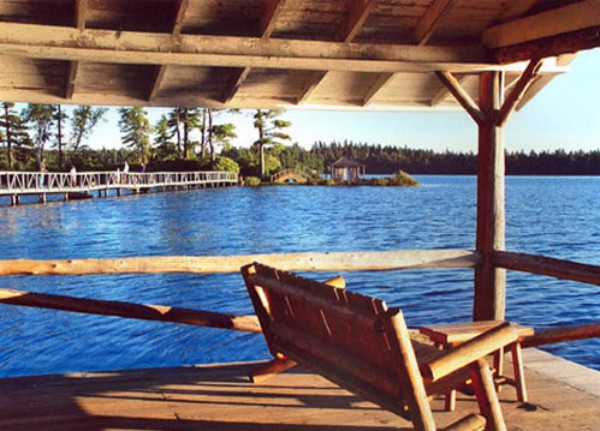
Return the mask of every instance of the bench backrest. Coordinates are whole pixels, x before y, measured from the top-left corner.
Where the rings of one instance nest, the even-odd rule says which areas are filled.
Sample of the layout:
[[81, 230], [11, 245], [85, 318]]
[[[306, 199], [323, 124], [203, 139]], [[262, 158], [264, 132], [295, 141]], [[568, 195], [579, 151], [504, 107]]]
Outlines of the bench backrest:
[[276, 357], [283, 355], [378, 404], [405, 417], [412, 404], [426, 399], [425, 389], [402, 313], [397, 309], [389, 310], [383, 301], [255, 263], [242, 268], [242, 273], [259, 319], [270, 351]]

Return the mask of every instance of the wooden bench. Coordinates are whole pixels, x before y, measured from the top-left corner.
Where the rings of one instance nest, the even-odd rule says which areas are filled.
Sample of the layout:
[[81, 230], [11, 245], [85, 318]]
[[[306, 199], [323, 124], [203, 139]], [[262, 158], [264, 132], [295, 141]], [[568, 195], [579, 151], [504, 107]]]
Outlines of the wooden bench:
[[270, 350], [275, 358], [274, 367], [283, 369], [296, 362], [376, 404], [412, 421], [415, 430], [432, 431], [437, 429], [429, 402], [431, 396], [445, 394], [452, 389], [465, 390], [467, 379], [471, 380], [481, 413], [468, 415], [446, 428], [447, 431], [472, 430], [506, 430], [490, 368], [483, 357], [517, 340], [517, 334], [509, 323], [498, 326], [450, 350], [441, 351], [432, 346], [411, 340], [401, 311], [397, 308], [389, 309], [383, 301], [254, 263], [242, 268], [242, 273]]

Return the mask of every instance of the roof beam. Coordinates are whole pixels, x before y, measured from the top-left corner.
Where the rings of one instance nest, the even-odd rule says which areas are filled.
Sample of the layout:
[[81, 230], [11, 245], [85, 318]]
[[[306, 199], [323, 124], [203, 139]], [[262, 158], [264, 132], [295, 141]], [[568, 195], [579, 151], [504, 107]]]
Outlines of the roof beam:
[[232, 67], [250, 67], [303, 70], [374, 72], [416, 72], [444, 70], [456, 72], [498, 70], [499, 66], [487, 62], [483, 51], [475, 47], [440, 47], [404, 45], [381, 45], [298, 40], [188, 35], [174, 36], [162, 33], [122, 32], [118, 35], [113, 31], [87, 29], [81, 32], [67, 27], [4, 23], [0, 28], [0, 54], [29, 58], [88, 61], [121, 64], [142, 64]]
[[[538, 49], [543, 56], [552, 56], [589, 48], [600, 45], [600, 37], [597, 33], [600, 29], [600, 0], [585, 0], [580, 2], [557, 8], [515, 20], [492, 27], [485, 31], [482, 37], [483, 44], [491, 50], [498, 51], [505, 50], [502, 60], [507, 62], [522, 59], [518, 56], [523, 50], [523, 46], [539, 43], [543, 46]], [[510, 47], [516, 47], [510, 56]]]
[[[163, 81], [167, 66], [165, 65], [161, 65], [156, 67], [148, 94], [147, 100], [152, 101], [155, 99], [159, 91]], [[189, 0], [178, 0], [176, 12], [173, 23], [172, 35], [176, 36], [180, 35], [185, 14], [189, 5]]]
[[[376, 6], [376, 0], [352, 0], [349, 4], [349, 8], [347, 18], [335, 36], [335, 41], [351, 42], [363, 26], [371, 11]], [[322, 81], [326, 77], [327, 73], [319, 72], [314, 72], [309, 78], [305, 84], [301, 93], [297, 99], [297, 105], [307, 100]]]
[[[261, 38], [269, 38], [274, 31], [277, 20], [280, 15], [285, 3], [288, 0], [270, 0], [267, 4], [261, 23], [260, 34]], [[233, 74], [228, 88], [223, 98], [222, 103], [228, 103], [234, 97], [248, 77], [251, 71], [250, 66], [236, 70]]]
[[462, 87], [457, 79], [449, 72], [436, 72], [436, 75], [454, 96], [461, 105], [474, 120], [479, 124], [483, 124], [486, 120], [486, 114], [481, 110], [477, 104], [471, 97]]
[[[79, 61], [70, 61], [68, 68], [65, 90], [65, 99], [72, 99], [75, 89], [76, 82], [79, 69]], [[75, 0], [75, 25], [78, 30], [83, 31], [85, 28], [86, 17], [88, 6], [88, 0]]]
[[437, 28], [442, 20], [447, 15], [458, 0], [435, 0], [433, 4], [429, 7], [414, 29], [411, 36], [414, 43], [418, 45], [426, 44]]

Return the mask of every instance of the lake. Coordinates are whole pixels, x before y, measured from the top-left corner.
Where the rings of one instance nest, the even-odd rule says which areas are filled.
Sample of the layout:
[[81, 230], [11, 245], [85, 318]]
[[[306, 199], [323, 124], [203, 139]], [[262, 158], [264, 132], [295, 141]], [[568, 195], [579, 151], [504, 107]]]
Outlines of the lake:
[[[476, 178], [468, 176], [417, 176], [422, 188], [329, 187], [279, 187], [212, 189], [38, 205], [0, 206], [0, 256], [4, 259], [26, 258], [30, 259], [180, 255], [218, 255], [323, 251], [355, 251], [446, 248], [473, 249], [475, 244]], [[0, 305], [0, 377], [75, 371], [92, 371], [262, 359], [270, 357], [261, 335], [195, 327]], [[600, 177], [508, 177], [506, 182], [507, 206], [507, 249], [600, 265]], [[159, 275], [4, 277], [1, 287], [101, 299], [168, 305], [235, 313], [253, 313], [240, 274], [214, 275], [165, 274]], [[391, 306], [401, 306], [410, 326], [471, 319], [473, 270], [413, 270], [407, 271], [343, 273], [349, 288], [385, 299]], [[600, 321], [600, 287], [509, 271], [508, 279], [507, 318], [539, 329]], [[600, 339], [548, 346], [548, 351], [600, 370]], [[327, 279], [331, 273], [310, 273], [310, 277]]]

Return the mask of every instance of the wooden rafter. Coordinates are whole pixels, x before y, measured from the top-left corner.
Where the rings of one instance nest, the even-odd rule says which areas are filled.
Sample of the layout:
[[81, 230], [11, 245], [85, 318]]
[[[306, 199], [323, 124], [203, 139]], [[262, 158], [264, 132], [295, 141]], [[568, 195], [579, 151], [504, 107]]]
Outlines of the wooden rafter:
[[[159, 91], [163, 81], [167, 66], [165, 65], [160, 65], [156, 67], [148, 95], [147, 100], [151, 102], [155, 99]], [[172, 35], [177, 36], [181, 35], [181, 30], [187, 9], [189, 5], [189, 0], [178, 0], [177, 8], [173, 23]]]
[[[486, 47], [496, 52], [496, 56], [506, 62], [520, 60], [519, 54], [524, 51], [523, 47], [531, 46], [537, 43], [542, 45], [538, 50], [539, 56], [551, 56], [590, 48], [596, 46], [600, 46], [600, 37], [598, 33], [600, 29], [600, 0], [586, 0], [515, 20], [489, 28], [482, 36], [482, 40]], [[511, 46], [517, 49], [510, 50]]]
[[366, 106], [370, 104], [377, 94], [382, 90], [391, 82], [395, 75], [394, 73], [382, 73], [384, 74], [379, 74], [377, 78], [374, 82], [370, 87], [362, 102], [362, 106]]
[[442, 20], [450, 11], [457, 2], [459, 0], [435, 0], [433, 4], [428, 8], [426, 12], [417, 24], [414, 29], [411, 36], [414, 44], [422, 45], [427, 43]]
[[472, 98], [462, 87], [457, 79], [449, 72], [436, 72], [436, 75], [454, 96], [461, 105], [474, 120], [479, 124], [483, 124], [486, 120], [486, 115]]
[[[346, 19], [336, 35], [336, 41], [351, 42], [361, 29], [369, 14], [376, 4], [376, 0], [354, 0], [349, 3], [348, 19]], [[309, 77], [304, 86], [301, 93], [298, 97], [296, 103], [299, 104], [309, 98], [314, 91], [326, 76], [328, 72], [315, 72]]]
[[[275, 28], [277, 20], [282, 11], [287, 0], [270, 0], [267, 5], [265, 12], [261, 21], [260, 32], [260, 38], [269, 38], [273, 32]], [[234, 72], [230, 81], [230, 84], [222, 100], [223, 103], [228, 103], [234, 97], [248, 77], [251, 71], [251, 67], [245, 67], [239, 69]]]
[[[65, 99], [72, 99], [75, 89], [76, 82], [79, 69], [79, 61], [71, 61], [69, 63], [65, 88]], [[82, 32], [85, 28], [86, 17], [88, 6], [88, 0], [75, 0], [75, 18], [74, 20], [76, 28]]]
[[503, 127], [510, 115], [514, 110], [522, 99], [530, 86], [538, 76], [538, 72], [542, 64], [542, 59], [533, 59], [527, 68], [523, 73], [515, 85], [510, 94], [505, 100], [496, 117], [496, 123], [498, 127]]

